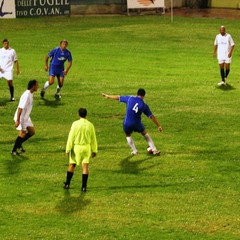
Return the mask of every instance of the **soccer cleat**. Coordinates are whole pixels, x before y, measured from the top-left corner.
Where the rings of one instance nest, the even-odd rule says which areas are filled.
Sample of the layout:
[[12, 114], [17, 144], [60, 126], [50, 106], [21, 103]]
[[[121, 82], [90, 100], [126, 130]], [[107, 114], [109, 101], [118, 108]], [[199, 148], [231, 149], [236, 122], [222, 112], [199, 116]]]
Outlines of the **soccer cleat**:
[[44, 98], [45, 92], [42, 88], [40, 95], [43, 99]]
[[218, 83], [218, 86], [226, 85], [227, 84], [223, 81], [222, 81]]
[[138, 155], [138, 152], [133, 151], [132, 153], [131, 151], [131, 155]]
[[55, 95], [55, 99], [61, 99], [61, 95], [56, 93]]
[[82, 192], [86, 192], [86, 188], [82, 187], [81, 190]]
[[26, 152], [24, 148], [22, 146], [18, 148], [21, 152], [22, 153]]
[[153, 150], [153, 155], [158, 156], [160, 155], [160, 151], [156, 150], [154, 152]]
[[20, 154], [16, 151], [12, 151], [11, 153], [14, 157], [15, 156]]
[[149, 148], [148, 146], [147, 151], [149, 154], [153, 154], [153, 151], [150, 146]]
[[15, 101], [15, 98], [13, 96], [10, 100], [11, 102]]
[[63, 188], [67, 190], [70, 189], [70, 185], [65, 183], [64, 184]]

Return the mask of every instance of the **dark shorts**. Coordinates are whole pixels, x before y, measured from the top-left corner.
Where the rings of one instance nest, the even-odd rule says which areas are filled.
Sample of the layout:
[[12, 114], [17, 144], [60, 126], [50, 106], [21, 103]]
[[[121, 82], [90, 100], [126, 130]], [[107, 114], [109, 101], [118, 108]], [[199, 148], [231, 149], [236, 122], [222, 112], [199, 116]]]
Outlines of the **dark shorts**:
[[144, 125], [142, 123], [132, 124], [128, 124], [124, 123], [123, 125], [123, 129], [126, 134], [132, 134], [130, 133], [135, 132], [142, 133], [145, 129]]
[[63, 74], [64, 69], [60, 68], [55, 68], [57, 67], [50, 66], [49, 72], [49, 76], [53, 76], [62, 77], [64, 78], [64, 72]]

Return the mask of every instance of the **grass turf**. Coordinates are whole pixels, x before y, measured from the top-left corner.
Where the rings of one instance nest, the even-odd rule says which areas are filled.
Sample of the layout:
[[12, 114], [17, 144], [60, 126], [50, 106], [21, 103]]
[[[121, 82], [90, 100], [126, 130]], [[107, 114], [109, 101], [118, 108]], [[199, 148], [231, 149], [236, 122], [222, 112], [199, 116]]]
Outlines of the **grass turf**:
[[[239, 51], [237, 42], [238, 25], [236, 21], [224, 20], [224, 24], [236, 42], [228, 85], [223, 88], [216, 87], [220, 77], [217, 60], [212, 58], [214, 38], [223, 20], [219, 19], [182, 18], [177, 16], [172, 24], [169, 17], [159, 16], [109, 16], [105, 17], [87, 17], [71, 18], [61, 17], [1, 20], [1, 36], [9, 38], [11, 46], [16, 49], [19, 59], [21, 74], [14, 79], [16, 103], [8, 102], [9, 94], [5, 80], [1, 81], [0, 112], [1, 135], [0, 156], [1, 189], [0, 239], [178, 239], [239, 239], [239, 154], [239, 96], [238, 63]], [[78, 118], [78, 107], [86, 107], [88, 111], [88, 118], [96, 127], [99, 149], [98, 155], [91, 163], [87, 194], [80, 194], [81, 170], [77, 168], [73, 178], [70, 191], [63, 191], [62, 186], [66, 172], [68, 162], [64, 152], [68, 133], [72, 122]], [[145, 87], [147, 94], [145, 99], [165, 130], [159, 134], [153, 123], [143, 116], [143, 121], [155, 143], [162, 153], [160, 157], [147, 156], [145, 140], [139, 135], [132, 134], [140, 155], [132, 157], [121, 128], [125, 110], [124, 104], [102, 98], [101, 91], [113, 94], [135, 94], [139, 87]], [[36, 135], [25, 144], [27, 152], [19, 157], [12, 158], [10, 152], [17, 134], [12, 120], [19, 98], [32, 77], [39, 81], [40, 89], [34, 96], [34, 106], [31, 116], [36, 128]], [[73, 55], [73, 66], [65, 80], [61, 101], [55, 101], [54, 96], [56, 83], [47, 90], [44, 101], [40, 97], [40, 90], [47, 79], [47, 74], [44, 70], [44, 56], [64, 38], [68, 39], [70, 49]]]

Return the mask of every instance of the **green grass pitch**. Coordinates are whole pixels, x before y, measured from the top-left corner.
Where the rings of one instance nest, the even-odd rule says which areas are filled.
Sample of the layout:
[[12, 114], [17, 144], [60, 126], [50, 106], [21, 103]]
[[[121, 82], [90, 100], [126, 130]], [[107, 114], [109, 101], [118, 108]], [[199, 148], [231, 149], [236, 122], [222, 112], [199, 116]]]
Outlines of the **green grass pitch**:
[[[240, 200], [239, 196], [240, 170], [239, 164], [240, 148], [239, 108], [240, 100], [240, 77], [239, 23], [233, 20], [198, 18], [187, 18], [175, 17], [173, 24], [167, 16], [93, 16], [89, 17], [61, 17], [1, 20], [1, 28], [0, 39], [8, 38], [12, 47], [17, 51], [21, 74], [14, 77], [16, 103], [9, 103], [9, 93], [5, 79], [0, 81], [0, 124], [1, 128], [0, 151], [0, 238], [4, 240], [63, 239], [133, 240], [137, 239], [152, 240], [158, 239], [181, 240], [240, 240]], [[91, 160], [87, 194], [80, 194], [81, 178], [81, 169], [77, 168], [69, 191], [64, 191], [62, 187], [66, 172], [68, 160], [65, 155], [65, 147], [68, 133], [72, 122], [78, 119], [78, 111], [79, 107], [86, 107], [88, 111], [88, 119], [95, 125], [99, 146], [99, 152], [96, 158]], [[153, 123], [144, 116], [143, 121], [161, 154], [160, 158], [149, 156], [146, 151], [147, 146], [141, 135], [132, 134], [140, 155], [132, 157], [122, 129], [122, 121], [126, 110], [124, 104], [104, 99], [100, 93], [119, 94], [135, 94], [139, 87], [145, 88], [147, 93], [145, 100], [159, 120], [164, 130], [160, 134]], [[34, 104], [31, 116], [36, 129], [36, 135], [25, 144], [26, 154], [13, 158], [10, 153], [18, 132], [14, 128], [13, 117], [19, 98], [27, 86], [28, 81], [34, 78], [39, 81], [39, 91], [34, 94]], [[40, 97], [40, 90], [48, 78], [44, 68], [44, 57], [53, 47], [58, 46], [60, 40], [66, 38], [69, 42], [69, 47], [73, 56], [73, 65], [66, 78], [60, 101], [55, 101], [54, 97], [56, 82], [47, 90], [44, 101]], [[213, 57], [213, 42], [221, 24], [224, 24], [236, 43], [227, 87], [221, 88], [217, 87], [220, 77], [217, 61]]]

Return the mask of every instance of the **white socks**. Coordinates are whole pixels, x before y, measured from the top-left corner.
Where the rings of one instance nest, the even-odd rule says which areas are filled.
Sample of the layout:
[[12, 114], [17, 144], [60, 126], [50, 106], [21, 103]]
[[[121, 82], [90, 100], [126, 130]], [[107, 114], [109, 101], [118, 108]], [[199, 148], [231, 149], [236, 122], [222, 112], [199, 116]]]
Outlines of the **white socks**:
[[49, 81], [46, 81], [44, 85], [44, 89], [43, 87], [44, 93], [50, 85], [49, 86]]
[[136, 148], [133, 140], [131, 136], [130, 137], [126, 137], [128, 143], [133, 152], [133, 153], [137, 153], [137, 149]]
[[151, 138], [148, 133], [144, 135], [145, 138], [149, 146], [150, 148], [151, 146], [152, 151], [156, 151], [156, 148]]

